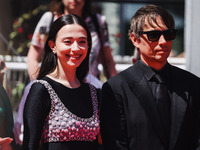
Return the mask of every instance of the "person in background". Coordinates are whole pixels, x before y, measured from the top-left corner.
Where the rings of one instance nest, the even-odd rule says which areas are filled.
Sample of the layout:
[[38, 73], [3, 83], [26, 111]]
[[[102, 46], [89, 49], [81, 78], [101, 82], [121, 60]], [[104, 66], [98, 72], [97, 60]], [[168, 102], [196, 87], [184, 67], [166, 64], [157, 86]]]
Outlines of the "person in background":
[[41, 150], [98, 150], [98, 145], [97, 136], [99, 132], [98, 105], [98, 99], [99, 95], [96, 88], [92, 85], [84, 82], [85, 77], [89, 70], [89, 57], [92, 45], [91, 36], [86, 24], [83, 19], [76, 15], [64, 15], [59, 18], [52, 24], [45, 46], [45, 51], [44, 56], [38, 76], [32, 85], [25, 104], [24, 111], [24, 133], [23, 150], [37, 150], [41, 142]]
[[34, 32], [30, 48], [27, 56], [28, 58], [27, 63], [29, 76], [31, 80], [35, 79], [38, 73], [37, 71], [39, 67], [39, 63], [41, 60], [43, 54], [44, 44], [46, 40], [46, 35], [47, 37], [52, 22], [61, 16], [65, 14], [75, 14], [83, 18], [87, 24], [89, 28], [92, 38], [92, 48], [90, 56], [90, 69], [89, 73], [86, 78], [86, 82], [88, 82], [94, 85], [98, 88], [101, 88], [102, 84], [99, 80], [100, 72], [98, 68], [99, 63], [102, 63], [104, 68], [105, 74], [107, 78], [114, 76], [117, 72], [115, 68], [115, 63], [113, 59], [109, 42], [109, 38], [107, 25], [105, 16], [91, 12], [91, 0], [52, 0], [54, 6], [52, 10], [47, 12], [43, 15], [38, 23]]
[[3, 150], [12, 150], [12, 146], [15, 146], [13, 145], [11, 146], [10, 144], [13, 140], [13, 117], [12, 108], [10, 102], [10, 101], [5, 90], [1, 84], [0, 85], [0, 149]]
[[21, 147], [23, 143], [23, 130], [24, 132], [23, 117], [24, 105], [26, 101], [27, 96], [29, 92], [31, 86], [33, 82], [32, 80], [31, 83], [30, 81], [26, 87], [25, 86], [24, 93], [21, 100], [18, 108], [17, 115], [15, 121], [13, 130], [15, 141], [18, 147]]
[[0, 82], [6, 91], [7, 89], [7, 83], [6, 80], [7, 82], [6, 75], [6, 71], [7, 69], [4, 61], [0, 58]]
[[193, 150], [200, 149], [200, 78], [187, 71], [183, 70], [168, 63], [167, 59], [171, 51], [172, 46], [172, 42], [176, 35], [175, 24], [173, 17], [169, 12], [160, 6], [149, 4], [140, 8], [131, 19], [129, 34], [131, 41], [138, 50], [140, 56], [136, 63], [129, 68], [108, 80], [102, 87], [102, 95], [100, 113], [100, 124], [103, 144], [105, 150], [150, 150]]

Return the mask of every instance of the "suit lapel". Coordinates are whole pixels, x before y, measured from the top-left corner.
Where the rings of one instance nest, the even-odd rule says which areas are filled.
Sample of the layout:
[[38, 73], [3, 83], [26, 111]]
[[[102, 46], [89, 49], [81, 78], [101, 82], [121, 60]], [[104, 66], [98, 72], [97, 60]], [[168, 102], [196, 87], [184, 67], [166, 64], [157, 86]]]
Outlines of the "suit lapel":
[[[160, 138], [162, 143], [167, 147], [169, 146], [169, 150], [173, 150], [180, 134], [180, 131], [182, 127], [182, 123], [184, 119], [187, 107], [187, 103], [183, 100], [188, 98], [188, 93], [183, 94], [186, 96], [179, 96], [175, 90], [172, 90], [171, 95], [171, 111], [172, 115], [171, 122], [170, 141], [169, 140], [166, 135], [163, 127], [159, 113], [157, 109], [155, 101], [148, 83], [146, 78], [144, 77], [143, 73], [140, 68], [139, 64], [136, 61], [136, 64], [132, 66], [130, 72], [136, 72], [139, 74], [136, 76], [128, 76], [127, 79], [129, 82], [129, 84], [134, 92], [145, 111], [148, 117], [151, 122], [153, 127]], [[172, 87], [177, 88], [176, 85], [178, 84], [176, 79], [176, 74], [172, 73], [172, 77], [174, 78]], [[169, 67], [173, 70], [171, 66]]]
[[187, 103], [183, 100], [184, 99], [175, 93], [172, 93], [171, 108], [172, 113], [171, 124], [170, 142], [170, 148], [168, 149], [172, 150], [174, 147], [178, 139], [179, 133], [180, 135], [180, 130], [182, 126], [181, 126], [184, 119], [185, 114], [187, 106]]
[[157, 109], [155, 101], [148, 83], [145, 77], [143, 75], [140, 82], [132, 83], [132, 87], [131, 85], [133, 91], [139, 100], [139, 101], [143, 107], [156, 132], [157, 134], [160, 138], [163, 144], [167, 147], [168, 147], [168, 140], [163, 127], [162, 124], [159, 113]]

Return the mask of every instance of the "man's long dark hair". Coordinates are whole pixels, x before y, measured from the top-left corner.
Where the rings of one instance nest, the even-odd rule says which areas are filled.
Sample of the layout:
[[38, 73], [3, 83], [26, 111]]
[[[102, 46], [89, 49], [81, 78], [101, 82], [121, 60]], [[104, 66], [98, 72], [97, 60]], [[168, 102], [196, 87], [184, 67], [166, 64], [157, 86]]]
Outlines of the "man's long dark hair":
[[134, 15], [131, 19], [130, 24], [129, 34], [128, 35], [130, 36], [132, 32], [139, 40], [140, 36], [139, 31], [142, 31], [146, 24], [145, 25], [145, 20], [147, 20], [148, 24], [153, 27], [154, 27], [153, 23], [156, 23], [154, 24], [158, 25], [157, 21], [157, 17], [160, 16], [164, 23], [167, 27], [169, 29], [174, 29], [175, 27], [175, 22], [173, 16], [164, 8], [160, 6], [151, 4], [149, 4], [140, 8]]
[[39, 72], [38, 79], [40, 79], [47, 75], [48, 74], [52, 73], [56, 68], [57, 66], [57, 55], [53, 53], [51, 49], [48, 44], [48, 43], [50, 40], [54, 42], [55, 42], [55, 39], [58, 32], [63, 26], [73, 24], [77, 24], [81, 26], [85, 29], [87, 33], [88, 49], [87, 55], [86, 57], [77, 69], [76, 71], [76, 75], [79, 80], [79, 81], [83, 81], [89, 70], [89, 57], [91, 49], [92, 44], [91, 37], [89, 30], [84, 20], [78, 16], [73, 14], [71, 15], [65, 15], [59, 18], [53, 23], [49, 33], [49, 35], [46, 41], [44, 49], [45, 51], [43, 59]]

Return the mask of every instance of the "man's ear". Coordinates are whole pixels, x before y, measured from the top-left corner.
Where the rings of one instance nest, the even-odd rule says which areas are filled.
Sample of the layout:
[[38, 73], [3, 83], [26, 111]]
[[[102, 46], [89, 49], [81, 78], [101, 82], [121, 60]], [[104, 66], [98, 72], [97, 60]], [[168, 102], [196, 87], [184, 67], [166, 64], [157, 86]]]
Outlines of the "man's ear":
[[50, 47], [54, 54], [56, 54], [56, 50], [55, 43], [53, 41], [49, 40], [48, 43], [49, 47]]
[[130, 34], [130, 38], [133, 44], [136, 48], [139, 48], [139, 44], [140, 40], [132, 33]]

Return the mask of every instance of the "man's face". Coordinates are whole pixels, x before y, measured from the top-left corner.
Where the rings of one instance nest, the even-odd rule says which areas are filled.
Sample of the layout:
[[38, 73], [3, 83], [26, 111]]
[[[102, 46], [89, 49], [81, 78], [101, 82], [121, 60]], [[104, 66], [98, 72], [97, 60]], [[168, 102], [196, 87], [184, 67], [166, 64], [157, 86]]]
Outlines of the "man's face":
[[[131, 39], [134, 45], [139, 49], [141, 60], [146, 64], [153, 68], [158, 70], [160, 69], [166, 64], [167, 60], [168, 57], [171, 51], [172, 45], [172, 40], [166, 40], [162, 34], [158, 40], [153, 42], [148, 40], [147, 34], [141, 34], [140, 40], [135, 38], [135, 37], [132, 33], [131, 38]], [[168, 29], [160, 17], [157, 17], [157, 21], [158, 25], [156, 23], [152, 23], [154, 27], [150, 26], [146, 19], [145, 21], [145, 26], [143, 29], [143, 31], [152, 31], [154, 30], [163, 31]]]

